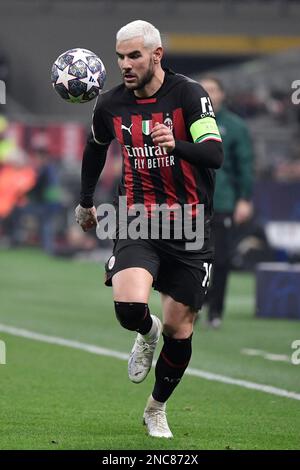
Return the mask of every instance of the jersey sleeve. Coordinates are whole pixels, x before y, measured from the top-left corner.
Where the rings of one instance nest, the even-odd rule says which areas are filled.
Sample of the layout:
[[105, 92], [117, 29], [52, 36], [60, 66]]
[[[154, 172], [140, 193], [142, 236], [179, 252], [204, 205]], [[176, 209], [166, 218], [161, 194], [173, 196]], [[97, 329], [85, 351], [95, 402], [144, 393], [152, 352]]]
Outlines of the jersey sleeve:
[[109, 126], [107, 120], [107, 114], [105, 111], [105, 107], [103, 103], [103, 99], [101, 95], [100, 95], [95, 105], [92, 120], [92, 124], [91, 129], [94, 142], [100, 145], [108, 145], [112, 141], [114, 137], [109, 129]]
[[194, 143], [199, 143], [210, 140], [221, 142], [222, 141], [218, 127], [216, 123], [215, 116], [209, 95], [207, 93], [200, 84], [194, 81], [188, 81], [185, 85], [183, 93], [183, 107], [186, 125], [192, 139]]

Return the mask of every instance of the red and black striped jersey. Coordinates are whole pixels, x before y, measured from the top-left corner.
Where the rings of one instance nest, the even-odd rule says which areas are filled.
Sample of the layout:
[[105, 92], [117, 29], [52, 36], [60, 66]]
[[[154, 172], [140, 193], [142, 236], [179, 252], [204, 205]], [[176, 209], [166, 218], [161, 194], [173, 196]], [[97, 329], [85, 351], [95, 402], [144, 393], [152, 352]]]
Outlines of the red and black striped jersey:
[[159, 90], [151, 97], [144, 99], [138, 99], [133, 91], [129, 90], [122, 84], [99, 96], [94, 111], [92, 129], [94, 141], [99, 144], [109, 144], [115, 137], [121, 145], [123, 158], [123, 167], [122, 176], [119, 186], [119, 195], [127, 196], [127, 203], [128, 207], [138, 203], [143, 204], [150, 210], [151, 205], [166, 204], [170, 206], [188, 204], [194, 206], [198, 204], [203, 204], [205, 209], [205, 215], [210, 217], [213, 208], [212, 204], [214, 188], [214, 169], [194, 165], [154, 144], [151, 138], [151, 131], [155, 123], [163, 123], [173, 130], [175, 140], [199, 143], [209, 140], [221, 141], [210, 100], [208, 95], [198, 83], [184, 76], [166, 70], [164, 82]]

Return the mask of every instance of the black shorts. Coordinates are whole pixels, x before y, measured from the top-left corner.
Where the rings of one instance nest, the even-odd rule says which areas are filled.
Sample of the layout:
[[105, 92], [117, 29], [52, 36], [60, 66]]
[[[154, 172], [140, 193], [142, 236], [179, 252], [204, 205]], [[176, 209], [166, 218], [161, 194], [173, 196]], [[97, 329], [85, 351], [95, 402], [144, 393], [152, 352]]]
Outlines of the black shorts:
[[141, 239], [136, 240], [128, 239], [116, 239], [114, 247], [113, 254], [108, 260], [105, 266], [106, 274], [105, 284], [111, 287], [113, 275], [124, 269], [132, 267], [138, 267], [146, 269], [153, 276], [153, 286], [155, 290], [170, 296], [176, 301], [189, 306], [197, 312], [202, 307], [207, 291], [209, 283], [209, 276], [211, 268], [211, 259], [205, 259], [202, 253], [185, 250], [185, 242], [181, 241]]

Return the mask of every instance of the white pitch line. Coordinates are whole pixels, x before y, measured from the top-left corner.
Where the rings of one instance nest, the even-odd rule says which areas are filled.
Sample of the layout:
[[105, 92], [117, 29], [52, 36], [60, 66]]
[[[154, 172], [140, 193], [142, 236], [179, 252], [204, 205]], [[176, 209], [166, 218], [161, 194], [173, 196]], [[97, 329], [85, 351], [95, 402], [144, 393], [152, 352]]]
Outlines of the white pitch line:
[[259, 356], [264, 358], [265, 359], [278, 362], [286, 362], [292, 364], [291, 357], [287, 355], [281, 354], [270, 353], [262, 350], [247, 348], [243, 348], [245, 349], [241, 349], [241, 353], [250, 356]]
[[[0, 324], [0, 331], [11, 335], [21, 337], [32, 340], [48, 343], [85, 351], [97, 355], [112, 357], [123, 360], [128, 360], [129, 355], [121, 352], [89, 344], [54, 336], [45, 335], [27, 330], [14, 327], [8, 325]], [[188, 368], [186, 372], [189, 375], [209, 380], [237, 386], [244, 388], [258, 391], [291, 399], [300, 400], [300, 394], [283, 389], [267, 385], [236, 379], [230, 377], [212, 373], [194, 368]]]

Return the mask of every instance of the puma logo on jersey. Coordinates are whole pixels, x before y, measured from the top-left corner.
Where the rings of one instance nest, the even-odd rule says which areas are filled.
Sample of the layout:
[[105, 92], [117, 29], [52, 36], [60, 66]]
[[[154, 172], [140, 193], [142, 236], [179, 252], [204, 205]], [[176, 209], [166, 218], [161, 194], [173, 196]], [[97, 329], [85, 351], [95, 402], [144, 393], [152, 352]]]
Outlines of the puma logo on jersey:
[[121, 127], [122, 131], [123, 129], [127, 131], [128, 131], [130, 135], [132, 135], [131, 130], [131, 129], [133, 125], [133, 123], [128, 127], [126, 127], [126, 126], [122, 124]]

